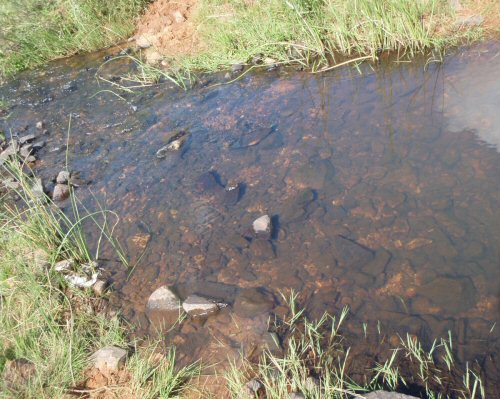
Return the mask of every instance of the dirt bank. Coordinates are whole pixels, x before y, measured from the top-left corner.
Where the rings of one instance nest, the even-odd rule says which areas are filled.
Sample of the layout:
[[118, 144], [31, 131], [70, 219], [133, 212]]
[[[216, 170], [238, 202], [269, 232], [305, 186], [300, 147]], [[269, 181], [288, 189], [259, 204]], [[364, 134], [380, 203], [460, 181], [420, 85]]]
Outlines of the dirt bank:
[[153, 62], [157, 62], [163, 57], [167, 58], [196, 54], [204, 50], [194, 18], [198, 8], [198, 0], [189, 0], [181, 2], [173, 0], [158, 0], [150, 4], [142, 18], [138, 22], [135, 36], [138, 46], [144, 48], [144, 53], [147, 60]]

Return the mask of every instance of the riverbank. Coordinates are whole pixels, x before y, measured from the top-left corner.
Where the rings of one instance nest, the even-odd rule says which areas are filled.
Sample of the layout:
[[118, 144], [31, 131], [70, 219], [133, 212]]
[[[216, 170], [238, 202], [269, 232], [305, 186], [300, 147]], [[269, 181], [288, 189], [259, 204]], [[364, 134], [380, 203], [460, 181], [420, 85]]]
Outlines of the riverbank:
[[262, 64], [267, 67], [292, 63], [316, 70], [334, 65], [345, 57], [357, 59], [374, 59], [385, 51], [395, 51], [401, 56], [414, 54], [429, 50], [434, 52], [433, 58], [450, 46], [473, 41], [489, 35], [498, 35], [500, 7], [495, 0], [429, 0], [421, 1], [393, 0], [383, 3], [370, 1], [296, 0], [286, 2], [277, 0], [263, 2], [227, 0], [222, 2], [211, 0], [190, 0], [182, 3], [168, 0], [160, 0], [149, 3], [145, 0], [121, 0], [113, 5], [93, 0], [65, 0], [43, 3], [33, 0], [18, 2], [8, 1], [0, 5], [0, 23], [4, 28], [0, 36], [0, 74], [7, 75], [42, 64], [53, 59], [106, 47], [119, 43], [132, 36], [141, 52], [140, 57], [161, 69], [172, 69], [191, 73], [195, 71], [213, 71], [243, 64]]
[[[106, 210], [89, 213], [78, 208], [76, 197], [71, 193], [71, 216], [67, 215], [44, 194], [44, 186], [39, 178], [31, 178], [23, 170], [28, 168], [13, 159], [7, 161], [2, 168], [3, 181], [11, 182], [8, 190], [3, 189], [0, 211], [1, 220], [0, 267], [0, 398], [32, 398], [36, 397], [67, 398], [73, 397], [100, 398], [114, 397], [116, 393], [125, 398], [145, 398], [168, 397], [172, 394], [180, 394], [190, 379], [199, 373], [199, 364], [179, 368], [175, 367], [175, 348], [162, 346], [154, 337], [142, 342], [130, 339], [128, 328], [118, 311], [110, 308], [108, 301], [108, 286], [100, 277], [100, 265], [95, 261], [100, 255], [91, 255], [86, 235], [83, 231], [85, 220], [97, 223], [102, 234], [97, 241], [106, 240], [116, 246], [106, 223]], [[57, 178], [59, 182], [63, 176], [63, 171]]]

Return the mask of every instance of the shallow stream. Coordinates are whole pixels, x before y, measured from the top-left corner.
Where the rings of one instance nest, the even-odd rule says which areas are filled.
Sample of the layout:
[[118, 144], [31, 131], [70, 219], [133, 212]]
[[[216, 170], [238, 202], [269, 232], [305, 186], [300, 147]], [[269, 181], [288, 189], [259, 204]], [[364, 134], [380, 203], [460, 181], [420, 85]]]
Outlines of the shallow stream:
[[[451, 331], [459, 362], [478, 360], [483, 369], [490, 397], [500, 397], [500, 326], [495, 325], [499, 318], [500, 267], [500, 44], [490, 43], [459, 50], [447, 57], [444, 64], [430, 63], [424, 58], [411, 63], [387, 61], [376, 67], [344, 68], [320, 75], [287, 70], [248, 74], [232, 84], [218, 85], [225, 78], [213, 75], [187, 92], [166, 84], [122, 94], [95, 77], [102, 55], [78, 57], [55, 63], [43, 70], [25, 73], [0, 88], [0, 96], [8, 100], [10, 116], [0, 122], [0, 129], [20, 136], [35, 131], [36, 121], [45, 120], [47, 131], [35, 170], [48, 183], [66, 163], [65, 147], [70, 113], [69, 161], [84, 183], [76, 192], [85, 205], [94, 210], [96, 201], [121, 216], [116, 233], [135, 267], [131, 273], [120, 265], [108, 247], [102, 254], [104, 267], [115, 289], [110, 299], [138, 329], [138, 335], [151, 330], [145, 308], [149, 295], [161, 285], [174, 285], [182, 297], [194, 292], [220, 298], [232, 306], [203, 322], [187, 323], [172, 337], [185, 361], [199, 356], [216, 361], [243, 348], [249, 354], [267, 328], [268, 312], [285, 312], [282, 297], [294, 289], [311, 317], [318, 317], [325, 311], [336, 313], [348, 305], [351, 313], [344, 327], [351, 343], [374, 360], [382, 335], [387, 345], [397, 342], [397, 335], [414, 334], [428, 344]], [[182, 149], [159, 160], [155, 154], [179, 128], [189, 133]], [[255, 239], [252, 233], [252, 221], [264, 214], [271, 215], [273, 228], [270, 239]], [[128, 65], [109, 63], [100, 71], [108, 76], [124, 74]]]

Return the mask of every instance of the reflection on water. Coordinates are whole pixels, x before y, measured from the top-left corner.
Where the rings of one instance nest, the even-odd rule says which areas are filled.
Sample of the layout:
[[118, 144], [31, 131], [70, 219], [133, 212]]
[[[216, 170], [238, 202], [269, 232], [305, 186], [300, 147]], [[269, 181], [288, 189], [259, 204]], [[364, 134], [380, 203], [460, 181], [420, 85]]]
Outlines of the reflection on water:
[[[64, 164], [64, 146], [68, 115], [72, 113], [71, 168], [80, 172], [93, 194], [122, 217], [117, 235], [125, 244], [133, 262], [141, 259], [131, 275], [110, 261], [107, 267], [116, 289], [112, 302], [123, 309], [124, 315], [147, 331], [146, 302], [153, 289], [165, 284], [175, 285], [183, 296], [196, 292], [221, 298], [234, 305], [234, 314], [224, 311], [201, 326], [186, 324], [173, 340], [191, 356], [217, 356], [222, 341], [232, 351], [266, 332], [269, 304], [282, 309], [280, 292], [298, 291], [312, 317], [327, 311], [335, 313], [348, 304], [351, 310], [348, 328], [351, 341], [363, 344], [362, 322], [367, 322], [369, 334], [376, 334], [379, 326], [390, 335], [412, 333], [426, 341], [452, 332], [460, 362], [478, 358], [485, 370], [490, 391], [493, 395], [500, 380], [499, 328], [494, 328], [499, 315], [500, 267], [500, 188], [500, 155], [494, 145], [499, 145], [500, 68], [497, 43], [460, 51], [448, 59], [445, 65], [389, 64], [375, 70], [365, 67], [362, 74], [346, 69], [323, 75], [281, 72], [251, 75], [233, 84], [210, 87], [210, 82], [189, 92], [163, 87], [151, 88], [122, 100], [101, 89], [93, 78], [97, 61], [87, 61], [89, 67], [59, 63], [44, 73], [27, 74], [0, 90], [14, 105], [10, 119], [1, 123], [14, 131], [31, 130], [39, 119], [46, 120], [49, 132], [38, 168], [41, 175], [51, 179]], [[182, 150], [159, 160], [156, 153], [176, 129], [186, 129], [190, 135]], [[273, 230], [270, 240], [252, 238], [252, 221], [264, 214], [272, 216]], [[78, 193], [89, 204], [93, 198], [84, 187]], [[238, 186], [236, 195], [227, 188]]]

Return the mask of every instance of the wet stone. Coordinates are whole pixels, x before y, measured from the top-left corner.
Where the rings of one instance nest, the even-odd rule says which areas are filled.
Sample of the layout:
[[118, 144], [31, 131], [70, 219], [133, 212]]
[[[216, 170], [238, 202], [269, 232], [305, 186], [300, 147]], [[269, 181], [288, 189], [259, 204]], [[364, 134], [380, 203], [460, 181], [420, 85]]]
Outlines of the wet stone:
[[256, 316], [270, 311], [273, 307], [273, 300], [263, 293], [256, 289], [247, 289], [242, 292], [236, 299], [234, 305], [234, 309], [235, 313], [243, 317], [248, 318], [252, 318]]
[[276, 131], [276, 126], [272, 125], [274, 126], [268, 127], [258, 127], [246, 126], [242, 127], [242, 131], [239, 135], [237, 139], [229, 146], [233, 149], [241, 149], [256, 146], [269, 136]]
[[69, 182], [70, 176], [70, 172], [68, 171], [60, 171], [57, 176], [56, 178], [56, 182], [59, 184], [66, 184]]
[[120, 370], [123, 366], [125, 362], [127, 355], [127, 351], [121, 348], [114, 346], [108, 346], [98, 350], [92, 355], [91, 359], [94, 367], [101, 371], [110, 371], [114, 372]]
[[147, 310], [170, 311], [178, 311], [181, 307], [180, 301], [176, 294], [169, 288], [165, 286], [162, 286], [155, 290], [151, 295], [148, 300], [147, 305]]
[[280, 213], [280, 221], [283, 223], [288, 223], [297, 222], [305, 219], [307, 214], [309, 210], [309, 205], [314, 201], [315, 197], [314, 192], [310, 189], [305, 189], [300, 192], [295, 196], [289, 200], [283, 205], [283, 209]]
[[169, 152], [174, 152], [180, 150], [187, 140], [188, 134], [186, 131], [183, 130], [174, 132], [170, 133], [170, 138], [165, 146], [161, 147], [156, 153], [157, 158], [162, 158], [166, 157]]
[[224, 193], [223, 202], [225, 206], [232, 206], [236, 204], [239, 201], [241, 192], [241, 188], [239, 184], [238, 184], [226, 187]]
[[364, 394], [365, 399], [415, 399], [416, 397], [398, 393], [392, 392], [380, 391], [377, 391], [366, 394]]
[[384, 272], [387, 265], [391, 261], [392, 255], [386, 250], [382, 248], [376, 251], [374, 259], [364, 265], [362, 271], [375, 277], [376, 277]]
[[29, 142], [35, 139], [37, 137], [33, 134], [28, 134], [30, 135], [26, 135], [19, 138], [19, 144], [23, 145], [24, 144]]
[[309, 187], [318, 190], [323, 189], [327, 181], [332, 180], [335, 174], [335, 169], [329, 160], [314, 158], [301, 165], [295, 172], [291, 174], [290, 179], [294, 183], [304, 187]]
[[183, 302], [182, 306], [185, 312], [194, 317], [201, 316], [205, 316], [216, 312], [220, 309], [216, 302], [207, 298], [201, 296], [195, 295], [191, 295]]
[[263, 348], [267, 349], [271, 354], [276, 355], [280, 355], [284, 352], [280, 343], [280, 340], [277, 334], [273, 332], [267, 332], [262, 335], [262, 344]]
[[65, 184], [56, 184], [53, 192], [52, 199], [55, 201], [62, 201], [68, 198], [70, 194], [69, 186]]
[[26, 158], [30, 156], [32, 152], [32, 146], [29, 144], [25, 145], [23, 145], [20, 149], [19, 153], [22, 158]]
[[472, 282], [469, 278], [456, 279], [441, 277], [419, 288], [419, 294], [426, 298], [432, 303], [441, 308], [445, 312], [455, 314], [468, 309], [472, 307], [475, 303], [476, 292]]
[[219, 191], [223, 188], [219, 183], [216, 176], [213, 172], [207, 172], [198, 177], [195, 186], [197, 192], [201, 194], [211, 193]]
[[335, 252], [334, 253], [335, 258], [341, 267], [351, 267], [353, 266], [360, 267], [373, 259], [373, 252], [369, 249], [359, 244], [354, 241], [342, 236], [335, 236], [332, 243]]
[[269, 235], [271, 231], [271, 219], [269, 215], [264, 215], [254, 220], [254, 221], [252, 225], [253, 227], [254, 232], [258, 235]]
[[257, 238], [252, 240], [250, 247], [251, 254], [254, 260], [263, 261], [275, 258], [275, 253], [273, 245], [270, 240], [262, 238]]

